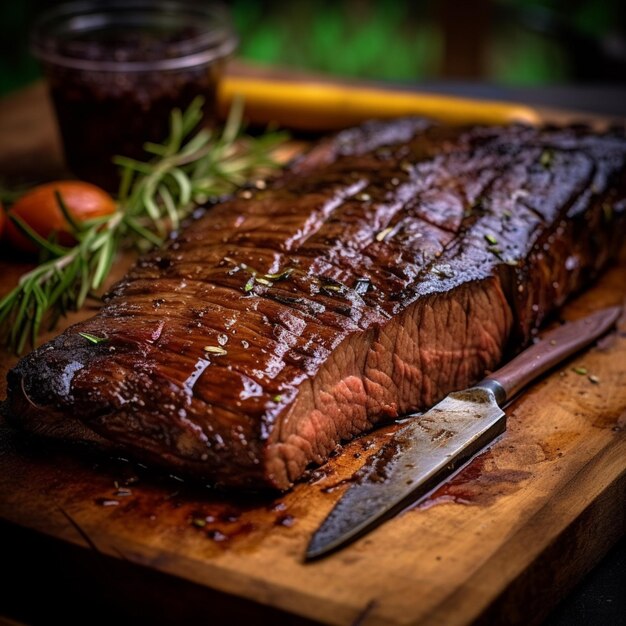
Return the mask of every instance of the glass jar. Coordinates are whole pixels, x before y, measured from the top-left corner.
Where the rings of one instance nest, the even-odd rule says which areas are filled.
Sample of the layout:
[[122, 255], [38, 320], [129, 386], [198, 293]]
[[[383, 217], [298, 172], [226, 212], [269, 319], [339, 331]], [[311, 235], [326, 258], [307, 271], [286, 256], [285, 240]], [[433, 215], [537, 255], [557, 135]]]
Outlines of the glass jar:
[[113, 190], [117, 188], [118, 173], [111, 160], [115, 154], [144, 159], [143, 143], [162, 142], [168, 134], [170, 111], [177, 107], [184, 110], [197, 95], [205, 97], [204, 113], [206, 124], [214, 121], [217, 85], [223, 73], [225, 62], [236, 48], [237, 38], [231, 26], [228, 14], [222, 6], [163, 1], [131, 0], [112, 2], [80, 2], [61, 5], [42, 15], [33, 28], [31, 42], [32, 52], [41, 62], [48, 81], [58, 120], [68, 167], [80, 178]]

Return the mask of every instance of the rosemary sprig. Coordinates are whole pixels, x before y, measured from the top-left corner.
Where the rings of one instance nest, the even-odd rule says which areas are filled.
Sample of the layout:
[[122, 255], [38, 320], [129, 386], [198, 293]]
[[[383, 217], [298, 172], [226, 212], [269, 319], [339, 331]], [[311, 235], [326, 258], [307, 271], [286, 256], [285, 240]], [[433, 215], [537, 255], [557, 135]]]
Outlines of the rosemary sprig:
[[121, 247], [133, 246], [143, 251], [162, 244], [170, 231], [174, 229], [200, 205], [215, 197], [230, 193], [250, 179], [266, 173], [277, 165], [272, 156], [274, 150], [285, 138], [283, 134], [274, 133], [255, 138], [240, 135], [243, 105], [241, 101], [234, 103], [222, 133], [197, 128], [202, 118], [203, 98], [196, 98], [186, 111], [174, 110], [171, 115], [169, 137], [161, 144], [148, 143], [143, 147], [153, 156], [146, 162], [124, 157], [115, 157], [114, 161], [121, 167], [121, 174], [117, 209], [113, 214], [81, 223], [72, 218], [61, 197], [57, 196], [59, 206], [76, 241], [70, 248], [41, 238], [16, 216], [10, 216], [18, 228], [41, 248], [43, 261], [35, 268], [21, 277], [17, 286], [0, 301], [0, 337], [13, 351], [22, 352], [28, 340], [34, 346], [44, 320], [49, 321], [51, 329], [67, 311], [80, 309], [88, 296], [96, 293], [102, 286]]
[[96, 345], [107, 341], [107, 337], [100, 337], [93, 335], [89, 333], [79, 332], [78, 334], [84, 338], [89, 342]]

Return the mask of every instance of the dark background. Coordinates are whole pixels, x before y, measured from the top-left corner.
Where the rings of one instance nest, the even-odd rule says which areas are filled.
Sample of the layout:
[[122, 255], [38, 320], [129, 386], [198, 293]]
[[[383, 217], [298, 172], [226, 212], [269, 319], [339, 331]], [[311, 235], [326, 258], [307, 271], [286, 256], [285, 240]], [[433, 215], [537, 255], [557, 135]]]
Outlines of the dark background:
[[[577, 83], [626, 84], [626, 3], [621, 0], [505, 0], [300, 0], [291, 2], [280, 0], [230, 0], [229, 5], [242, 42], [239, 53], [243, 59], [344, 76], [412, 83], [443, 80], [479, 81], [508, 86], [530, 86]], [[47, 0], [23, 0], [0, 2], [0, 95], [30, 82], [39, 75], [37, 65], [28, 54], [27, 35], [30, 22], [43, 9], [58, 3]]]

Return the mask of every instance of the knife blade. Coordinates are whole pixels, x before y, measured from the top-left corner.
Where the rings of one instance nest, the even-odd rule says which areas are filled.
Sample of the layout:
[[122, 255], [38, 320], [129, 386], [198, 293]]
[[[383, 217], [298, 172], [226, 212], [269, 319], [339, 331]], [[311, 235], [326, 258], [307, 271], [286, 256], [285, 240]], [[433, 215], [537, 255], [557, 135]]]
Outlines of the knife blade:
[[621, 307], [610, 307], [573, 322], [569, 322], [545, 334], [542, 339], [473, 387], [450, 394], [426, 412], [415, 417], [393, 434], [388, 442], [368, 460], [355, 477], [355, 482], [350, 486], [312, 537], [307, 548], [305, 558], [309, 561], [322, 557], [357, 539], [409, 506], [421, 500], [467, 463], [506, 429], [506, 415], [501, 407], [539, 376], [591, 343], [611, 328], [621, 314]]

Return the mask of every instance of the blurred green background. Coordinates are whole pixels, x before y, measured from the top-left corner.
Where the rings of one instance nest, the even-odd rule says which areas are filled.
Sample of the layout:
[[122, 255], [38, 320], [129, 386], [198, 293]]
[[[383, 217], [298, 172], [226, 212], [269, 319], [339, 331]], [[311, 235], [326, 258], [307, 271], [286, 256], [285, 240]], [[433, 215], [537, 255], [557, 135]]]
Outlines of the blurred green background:
[[[625, 2], [621, 0], [581, 0], [559, 1], [535, 0], [395, 0], [300, 0], [296, 2], [232, 0], [228, 3], [241, 38], [240, 57], [248, 60], [323, 73], [367, 79], [414, 83], [426, 80], [467, 80], [509, 85], [531, 85], [599, 81], [606, 83], [626, 82]], [[39, 0], [0, 2], [0, 93], [6, 93], [32, 81], [39, 75], [38, 67], [28, 53], [27, 36], [29, 25], [40, 11], [58, 2]]]

